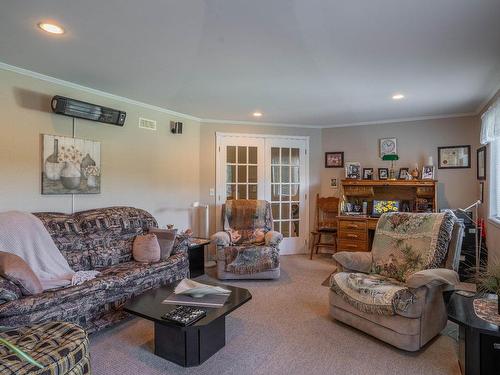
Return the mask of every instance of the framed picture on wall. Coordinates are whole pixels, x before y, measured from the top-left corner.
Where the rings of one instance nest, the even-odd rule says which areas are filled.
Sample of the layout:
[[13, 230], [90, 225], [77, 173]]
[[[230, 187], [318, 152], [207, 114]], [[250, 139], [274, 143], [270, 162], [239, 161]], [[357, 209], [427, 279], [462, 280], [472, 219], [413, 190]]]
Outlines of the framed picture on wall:
[[47, 195], [70, 194], [99, 194], [101, 187], [101, 155], [100, 142], [82, 139], [50, 135], [43, 135], [42, 164], [42, 194]]
[[484, 182], [480, 182], [479, 185], [479, 198], [482, 204], [483, 202], [484, 204]]
[[334, 189], [337, 189], [338, 187], [338, 182], [337, 178], [331, 178], [330, 181], [330, 187]]
[[471, 145], [461, 145], [459, 146], [454, 146], [438, 147], [438, 169], [448, 169], [471, 168]]
[[344, 166], [344, 152], [326, 152], [325, 155], [325, 168], [343, 168]]
[[487, 160], [486, 161], [487, 151], [486, 146], [480, 147], [482, 148], [477, 149], [477, 179], [480, 180], [486, 180], [486, 174], [487, 174], [486, 170], [486, 166]]

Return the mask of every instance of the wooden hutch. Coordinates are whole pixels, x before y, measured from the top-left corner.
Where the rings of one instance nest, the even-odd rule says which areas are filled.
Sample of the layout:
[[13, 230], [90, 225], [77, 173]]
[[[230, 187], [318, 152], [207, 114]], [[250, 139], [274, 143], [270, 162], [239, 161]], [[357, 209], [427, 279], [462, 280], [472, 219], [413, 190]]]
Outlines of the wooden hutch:
[[[370, 251], [374, 232], [378, 221], [378, 217], [371, 217], [374, 200], [396, 200], [400, 202], [400, 210], [410, 212], [437, 212], [437, 180], [368, 180], [346, 179], [341, 181], [341, 197], [338, 221], [338, 251]], [[347, 202], [361, 207], [364, 201], [367, 205], [367, 215], [346, 212]]]

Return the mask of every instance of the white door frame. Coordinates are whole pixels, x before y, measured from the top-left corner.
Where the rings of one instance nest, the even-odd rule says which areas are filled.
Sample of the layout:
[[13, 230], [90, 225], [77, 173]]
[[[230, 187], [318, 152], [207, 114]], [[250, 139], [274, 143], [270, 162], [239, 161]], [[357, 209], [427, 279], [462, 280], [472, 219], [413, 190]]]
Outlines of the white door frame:
[[305, 158], [304, 162], [305, 166], [305, 179], [304, 183], [305, 189], [300, 193], [304, 202], [305, 245], [300, 253], [307, 253], [309, 245], [309, 229], [310, 225], [309, 206], [309, 152], [310, 136], [296, 136], [265, 134], [237, 133], [216, 132], [216, 182], [215, 186], [216, 200], [216, 229], [220, 230], [220, 221], [222, 204], [224, 203], [222, 197], [225, 195], [220, 190], [221, 186], [225, 186], [225, 181], [221, 181], [223, 174], [221, 170], [221, 163], [222, 159], [221, 146], [223, 139], [228, 137], [243, 138], [257, 138], [265, 140], [277, 139], [282, 140], [300, 140], [305, 141]]

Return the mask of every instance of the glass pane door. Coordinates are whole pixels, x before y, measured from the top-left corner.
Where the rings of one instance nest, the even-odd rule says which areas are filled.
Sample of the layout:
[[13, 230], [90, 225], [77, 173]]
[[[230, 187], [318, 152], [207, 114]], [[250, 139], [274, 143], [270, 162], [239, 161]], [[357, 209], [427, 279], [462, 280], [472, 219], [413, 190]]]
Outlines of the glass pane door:
[[257, 183], [258, 175], [257, 171], [258, 165], [258, 154], [256, 146], [240, 146], [228, 145], [226, 148], [226, 200], [237, 199], [257, 199], [258, 195], [258, 187]]
[[307, 180], [305, 172], [306, 166], [305, 160], [307, 142], [303, 140], [278, 138], [274, 139], [268, 139], [266, 144], [267, 154], [266, 162], [269, 173], [269, 177], [266, 183], [268, 190], [267, 199], [271, 202], [273, 218], [273, 229], [281, 233], [284, 239], [280, 247], [283, 254], [300, 253], [305, 252], [306, 248], [308, 215], [307, 204]]

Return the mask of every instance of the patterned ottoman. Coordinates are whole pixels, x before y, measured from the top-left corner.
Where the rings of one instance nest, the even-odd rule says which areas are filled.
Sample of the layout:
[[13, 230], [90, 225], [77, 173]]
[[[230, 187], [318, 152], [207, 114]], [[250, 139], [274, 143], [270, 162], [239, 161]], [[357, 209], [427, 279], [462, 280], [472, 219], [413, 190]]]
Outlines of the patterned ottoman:
[[0, 344], [0, 374], [5, 375], [39, 374], [48, 375], [77, 375], [90, 374], [90, 360], [89, 343], [86, 332], [77, 325], [65, 322], [51, 322], [13, 329], [0, 333], [0, 337], [8, 340], [28, 354], [45, 367], [41, 369], [21, 360], [4, 346]]

